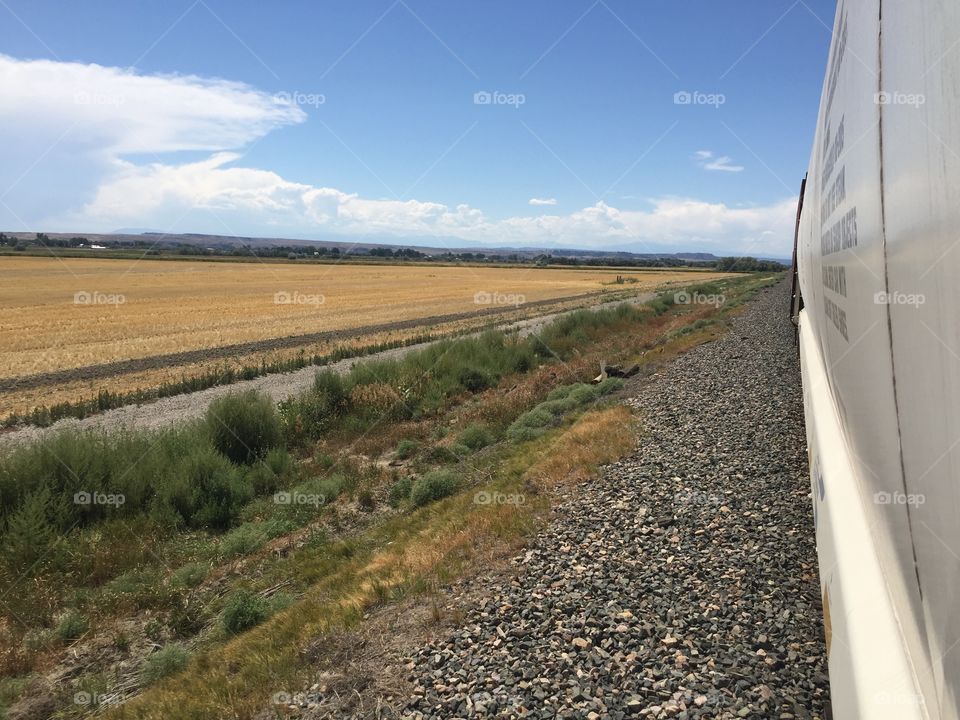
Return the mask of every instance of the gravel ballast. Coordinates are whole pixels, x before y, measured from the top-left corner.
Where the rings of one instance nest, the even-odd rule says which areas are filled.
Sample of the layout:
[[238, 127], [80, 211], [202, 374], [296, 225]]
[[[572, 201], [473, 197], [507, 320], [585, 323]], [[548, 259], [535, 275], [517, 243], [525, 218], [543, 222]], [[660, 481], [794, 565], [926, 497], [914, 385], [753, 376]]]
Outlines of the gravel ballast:
[[722, 339], [693, 349], [635, 388], [637, 393], [627, 400], [643, 421], [636, 454], [603, 469], [598, 481], [561, 493], [552, 521], [514, 561], [516, 573], [509, 585], [491, 588], [487, 601], [472, 606], [458, 630], [416, 652], [408, 665], [415, 688], [404, 715], [413, 718], [493, 717], [640, 718], [821, 718], [829, 696], [805, 444], [801, 388], [793, 332], [786, 310], [788, 287], [782, 284], [757, 295]]

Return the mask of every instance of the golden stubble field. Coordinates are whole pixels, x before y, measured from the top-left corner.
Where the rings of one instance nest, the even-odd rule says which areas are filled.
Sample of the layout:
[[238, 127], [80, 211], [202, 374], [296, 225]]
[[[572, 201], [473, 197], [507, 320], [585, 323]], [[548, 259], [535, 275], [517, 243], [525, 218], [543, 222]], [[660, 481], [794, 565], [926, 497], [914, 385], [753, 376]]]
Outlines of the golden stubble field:
[[672, 282], [691, 282], [717, 275], [704, 273], [588, 269], [500, 268], [483, 267], [265, 263], [15, 257], [0, 257], [0, 377], [12, 377], [252, 341], [427, 317], [592, 293], [615, 287], [610, 284], [618, 274], [638, 279], [630, 288], [641, 292]]

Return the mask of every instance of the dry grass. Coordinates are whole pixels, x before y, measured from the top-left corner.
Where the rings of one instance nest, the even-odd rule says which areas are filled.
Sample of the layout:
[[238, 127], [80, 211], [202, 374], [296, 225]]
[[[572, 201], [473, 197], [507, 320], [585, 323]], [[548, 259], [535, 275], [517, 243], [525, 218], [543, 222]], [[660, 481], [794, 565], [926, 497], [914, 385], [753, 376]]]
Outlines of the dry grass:
[[552, 448], [527, 470], [525, 477], [542, 487], [550, 487], [566, 483], [582, 482], [595, 473], [599, 465], [611, 462], [624, 456], [634, 447], [636, 436], [633, 417], [625, 406], [617, 406], [609, 409], [586, 413], [562, 436], [562, 448]]

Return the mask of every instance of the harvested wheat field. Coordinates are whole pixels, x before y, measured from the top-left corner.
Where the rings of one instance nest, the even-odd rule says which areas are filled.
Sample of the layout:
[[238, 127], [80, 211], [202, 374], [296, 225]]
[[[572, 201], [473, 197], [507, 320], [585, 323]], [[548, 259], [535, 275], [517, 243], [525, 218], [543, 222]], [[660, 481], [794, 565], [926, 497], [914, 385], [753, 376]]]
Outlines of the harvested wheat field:
[[[339, 330], [495, 308], [596, 293], [611, 288], [617, 275], [637, 279], [630, 288], [642, 293], [671, 282], [691, 282], [691, 272], [588, 269], [503, 268], [460, 266], [382, 266], [335, 264], [302, 264], [13, 257], [1, 257], [0, 262], [0, 377], [8, 378], [171, 353], [180, 353], [318, 332]], [[720, 276], [715, 273], [696, 273], [698, 281]]]

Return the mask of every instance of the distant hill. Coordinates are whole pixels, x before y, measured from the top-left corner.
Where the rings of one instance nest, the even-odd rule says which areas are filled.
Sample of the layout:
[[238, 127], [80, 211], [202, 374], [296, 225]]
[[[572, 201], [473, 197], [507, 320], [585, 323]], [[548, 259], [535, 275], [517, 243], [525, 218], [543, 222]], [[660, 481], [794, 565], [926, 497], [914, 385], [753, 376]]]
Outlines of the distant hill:
[[[475, 255], [501, 257], [529, 261], [546, 256], [553, 258], [585, 261], [596, 260], [606, 264], [614, 264], [619, 260], [629, 262], [661, 260], [678, 264], [712, 264], [721, 258], [709, 252], [635, 252], [624, 250], [609, 250], [569, 248], [462, 246], [439, 247], [397, 242], [390, 243], [340, 237], [328, 240], [233, 236], [192, 233], [165, 233], [160, 231], [129, 228], [110, 233], [47, 233], [43, 235], [58, 244], [83, 240], [86, 246], [95, 245], [108, 248], [121, 246], [170, 250], [187, 247], [196, 248], [199, 254], [206, 250], [228, 254], [245, 248], [254, 251], [258, 249], [276, 251], [280, 248], [293, 250], [306, 255], [333, 251], [341, 254], [376, 255], [385, 250], [410, 250], [428, 257]], [[37, 232], [6, 232], [1, 234], [17, 240], [34, 241]], [[778, 258], [758, 258], [789, 265], [790, 261]]]

